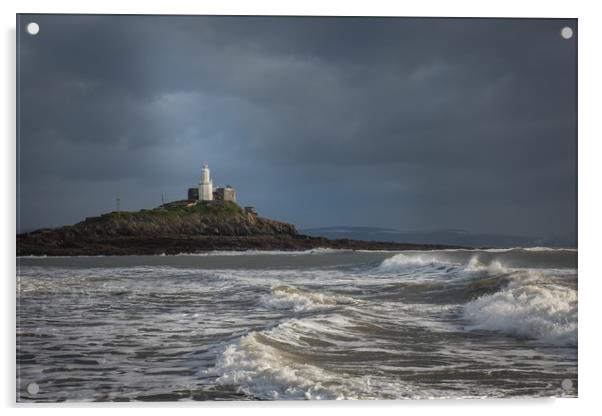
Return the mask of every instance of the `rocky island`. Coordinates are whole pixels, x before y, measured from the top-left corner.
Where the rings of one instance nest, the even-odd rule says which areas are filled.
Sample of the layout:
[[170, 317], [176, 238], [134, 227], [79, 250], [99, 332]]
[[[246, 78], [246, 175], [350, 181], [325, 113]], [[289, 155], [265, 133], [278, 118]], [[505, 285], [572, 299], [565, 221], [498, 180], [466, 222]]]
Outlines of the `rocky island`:
[[294, 225], [260, 217], [253, 207], [240, 207], [236, 201], [236, 191], [232, 186], [214, 187], [208, 166], [204, 164], [201, 170], [201, 177], [197, 187], [188, 188], [188, 199], [166, 203], [154, 209], [145, 209], [133, 212], [115, 211], [96, 217], [90, 217], [76, 224], [52, 229], [44, 229], [17, 235], [17, 256], [137, 255], [151, 255], [189, 253], [223, 250], [234, 251], [257, 250], [305, 250], [319, 248], [366, 250], [429, 250], [451, 248], [452, 246], [351, 240], [308, 236], [299, 234]]
[[90, 217], [76, 224], [52, 229], [44, 229], [17, 235], [17, 256], [37, 255], [60, 256], [93, 255], [148, 255], [189, 253], [219, 250], [303, 250], [319, 248], [378, 250], [428, 250], [450, 248], [450, 246], [350, 240], [346, 239], [333, 240], [321, 237], [312, 237], [299, 234], [294, 225], [261, 217], [251, 210], [245, 210], [233, 201], [206, 202], [202, 201], [194, 204], [178, 201], [155, 209], [132, 212], [112, 212], [96, 217]]

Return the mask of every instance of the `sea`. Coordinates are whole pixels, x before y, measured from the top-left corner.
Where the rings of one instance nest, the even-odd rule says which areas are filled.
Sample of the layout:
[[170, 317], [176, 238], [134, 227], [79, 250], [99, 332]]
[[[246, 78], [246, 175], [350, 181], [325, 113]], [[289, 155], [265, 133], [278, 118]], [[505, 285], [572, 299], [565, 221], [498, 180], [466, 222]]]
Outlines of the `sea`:
[[203, 254], [166, 256], [18, 257], [17, 296], [17, 400], [23, 402], [253, 400], [406, 399], [540, 397], [576, 397], [578, 393], [577, 354], [577, 250], [538, 247], [504, 249], [384, 252], [319, 249], [295, 252], [212, 252]]

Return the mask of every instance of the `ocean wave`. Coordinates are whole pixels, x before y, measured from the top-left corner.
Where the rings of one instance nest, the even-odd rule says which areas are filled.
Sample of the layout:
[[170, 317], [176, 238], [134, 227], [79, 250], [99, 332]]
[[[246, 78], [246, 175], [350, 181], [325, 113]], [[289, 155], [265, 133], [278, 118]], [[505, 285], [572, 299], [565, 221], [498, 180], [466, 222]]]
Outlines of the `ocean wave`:
[[242, 338], [236, 343], [227, 347], [216, 363], [214, 371], [221, 374], [217, 379], [217, 384], [238, 386], [239, 390], [247, 394], [261, 398], [274, 399], [342, 399], [357, 398], [353, 391], [362, 391], [365, 387], [363, 383], [339, 376], [316, 366], [308, 364], [296, 359], [294, 355], [282, 351], [266, 343], [265, 338], [261, 333], [253, 332]]
[[569, 345], [577, 345], [577, 292], [574, 288], [561, 284], [546, 273], [533, 270], [527, 270], [514, 275], [512, 279], [505, 288], [495, 293], [482, 296], [465, 304], [464, 309], [464, 317], [473, 323], [466, 329], [474, 329], [500, 331], [507, 334], [556, 344]]
[[323, 355], [318, 348], [313, 348], [306, 340], [311, 338], [322, 343], [334, 336], [340, 344], [342, 337], [351, 337], [345, 328], [352, 323], [342, 315], [330, 315], [317, 318], [288, 320], [269, 330], [249, 333], [226, 347], [216, 361], [215, 367], [205, 372], [217, 376], [217, 384], [224, 386], [236, 386], [238, 390], [248, 395], [264, 399], [303, 399], [307, 400], [334, 399], [366, 399], [412, 397], [416, 395], [410, 385], [400, 380], [393, 382], [374, 375], [352, 375], [340, 369], [334, 370], [320, 364]]
[[454, 270], [458, 271], [458, 277], [466, 277], [466, 274], [470, 274], [476, 272], [485, 272], [491, 274], [499, 274], [508, 273], [512, 270], [507, 267], [500, 261], [495, 259], [488, 262], [483, 262], [480, 258], [478, 254], [472, 255], [465, 264], [442, 257], [435, 254], [416, 254], [412, 255], [402, 254], [397, 254], [392, 257], [383, 260], [376, 270], [379, 272], [391, 273], [400, 272], [404, 272], [415, 269], [417, 267], [431, 266], [440, 271], [444, 271]]
[[497, 260], [493, 260], [487, 263], [481, 261], [479, 255], [475, 255], [470, 258], [468, 262], [463, 268], [464, 271], [469, 272], [486, 272], [490, 274], [503, 274], [508, 273], [512, 270], [505, 266], [501, 261]]
[[526, 247], [522, 248], [518, 248], [525, 251], [536, 252], [546, 252], [563, 251], [575, 252], [579, 251], [575, 248], [561, 248], [541, 247]]
[[[404, 250], [403, 253], [423, 253], [427, 252], [436, 253], [447, 253], [464, 252], [468, 253], [473, 252], [496, 253], [504, 253], [521, 251], [534, 252], [577, 252], [578, 248], [562, 247], [547, 247], [543, 246], [525, 247], [516, 246], [516, 247], [486, 248], [454, 248], [431, 250]], [[396, 252], [389, 250], [384, 250], [381, 252]], [[363, 250], [358, 250], [356, 251], [360, 252]], [[372, 250], [364, 250], [370, 252]]]
[[307, 311], [342, 305], [350, 305], [357, 304], [358, 301], [349, 297], [338, 295], [332, 295], [316, 292], [310, 292], [289, 286], [273, 286], [269, 295], [263, 298], [263, 304], [271, 308], [280, 309], [291, 309], [295, 311]]
[[322, 248], [314, 248], [316, 249], [300, 250], [242, 250], [238, 251], [234, 250], [217, 250], [204, 252], [190, 253], [179, 253], [174, 256], [198, 256], [202, 257], [207, 256], [247, 256], [270, 255], [296, 256], [303, 255], [328, 254], [350, 252], [353, 250], [342, 249]]
[[377, 270], [381, 272], [395, 272], [418, 266], [441, 265], [449, 265], [451, 266], [459, 264], [444, 260], [434, 254], [421, 254], [409, 255], [400, 253], [393, 256], [382, 261]]

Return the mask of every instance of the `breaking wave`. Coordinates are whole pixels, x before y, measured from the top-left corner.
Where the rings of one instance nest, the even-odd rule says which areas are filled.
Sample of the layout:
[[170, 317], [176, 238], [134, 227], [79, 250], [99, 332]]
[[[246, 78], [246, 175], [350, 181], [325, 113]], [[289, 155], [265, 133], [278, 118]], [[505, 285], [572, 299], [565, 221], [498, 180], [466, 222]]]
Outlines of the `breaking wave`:
[[408, 269], [410, 267], [436, 265], [453, 265], [455, 264], [448, 261], [443, 260], [435, 255], [427, 254], [417, 254], [413, 255], [402, 254], [398, 254], [384, 260], [376, 270], [382, 272], [395, 272]]
[[198, 256], [202, 257], [209, 256], [250, 256], [269, 255], [288, 256], [286, 255], [294, 256], [305, 255], [326, 254], [348, 252], [353, 250], [342, 249], [320, 248], [314, 248], [316, 249], [300, 250], [246, 250], [234, 251], [218, 250], [194, 253], [180, 253], [175, 256]]
[[[573, 346], [577, 345], [577, 290], [573, 282], [576, 276], [574, 269], [509, 267], [495, 255], [471, 254], [465, 253], [465, 257], [461, 259], [442, 255], [438, 253], [428, 254], [417, 253], [415, 254], [398, 254], [386, 259], [375, 269], [379, 272], [395, 273], [399, 276], [417, 283], [425, 280], [439, 284], [438, 288], [451, 296], [451, 289], [457, 295], [461, 290], [470, 300], [463, 305], [463, 318], [470, 323], [464, 329], [497, 331], [521, 338], [534, 339], [547, 343]], [[525, 251], [538, 252], [558, 251], [542, 247], [534, 247]], [[446, 276], [451, 269], [453, 276]]]
[[334, 341], [331, 337], [339, 338], [353, 335], [347, 332], [346, 327], [351, 324], [348, 319], [339, 314], [327, 317], [289, 320], [268, 331], [251, 332], [225, 348], [212, 369], [207, 372], [218, 376], [216, 383], [223, 386], [237, 386], [238, 390], [248, 395], [265, 399], [336, 399], [365, 399], [411, 397], [416, 395], [410, 386], [402, 380], [397, 380], [393, 383], [370, 374], [355, 375], [340, 369], [335, 370], [320, 364], [320, 360], [314, 360], [319, 354], [312, 350], [311, 340], [324, 344], [324, 339]]
[[535, 339], [545, 342], [568, 345], [577, 345], [577, 291], [573, 288], [562, 284], [543, 272], [539, 271], [529, 270], [518, 272], [503, 289], [495, 293], [483, 296], [467, 303], [464, 308], [464, 317], [473, 323], [467, 329], [493, 330], [520, 337]]
[[541, 247], [524, 247], [526, 248], [522, 248], [522, 250], [532, 252], [549, 252], [560, 251], [577, 252], [577, 248], [561, 248]]
[[329, 295], [322, 293], [318, 293], [306, 291], [290, 286], [276, 286], [271, 288], [271, 293], [263, 298], [263, 305], [277, 309], [291, 309], [295, 311], [308, 311], [321, 309], [327, 307], [331, 307], [339, 305], [352, 305], [359, 302], [352, 298], [340, 295]]
[[[402, 254], [398, 254], [386, 259], [376, 268], [377, 272], [391, 273], [415, 271], [416, 267], [429, 267], [441, 271], [458, 271], [461, 277], [467, 274], [478, 272], [483, 273], [497, 274], [508, 273], [510, 269], [502, 264], [500, 260], [482, 261], [479, 255], [471, 255], [466, 264], [451, 258], [444, 258], [435, 254], [416, 254], [412, 255]], [[420, 277], [415, 274], [414, 277]]]
[[[576, 395], [577, 390], [565, 391], [560, 386], [563, 379], [577, 379], [577, 283], [576, 252], [512, 250], [347, 253], [310, 251], [306, 257], [289, 257], [290, 252], [229, 252], [244, 258], [146, 258], [120, 263], [121, 259], [23, 260], [17, 283], [18, 361], [23, 380], [39, 381], [39, 363], [44, 363], [54, 375], [35, 398], [19, 393], [28, 400], [54, 400], [107, 399], [98, 389], [99, 371], [114, 388], [108, 399], [145, 400], [150, 397], [189, 399], [391, 399], [427, 397], [503, 397]], [[127, 357], [127, 377], [114, 369], [123, 367], [122, 357]], [[74, 378], [82, 379], [76, 389], [69, 389]], [[87, 358], [80, 365], [74, 356]], [[64, 379], [66, 384], [55, 384], [55, 379]], [[216, 252], [199, 255], [226, 255]]]
[[494, 260], [488, 263], [480, 261], [480, 257], [476, 255], [471, 257], [468, 263], [464, 268], [464, 271], [469, 272], [483, 272], [491, 274], [501, 274], [508, 273], [512, 270], [501, 263], [503, 262], [498, 260]]
[[222, 385], [235, 385], [246, 394], [263, 398], [276, 399], [337, 399], [354, 398], [348, 396], [345, 391], [353, 391], [362, 390], [358, 383], [344, 378], [346, 384], [356, 384], [355, 386], [335, 386], [342, 380], [338, 376], [316, 366], [305, 363], [295, 358], [294, 354], [288, 354], [266, 343], [266, 336], [257, 332], [253, 332], [240, 339], [238, 343], [228, 346], [216, 363], [215, 371], [222, 375], [216, 381]]

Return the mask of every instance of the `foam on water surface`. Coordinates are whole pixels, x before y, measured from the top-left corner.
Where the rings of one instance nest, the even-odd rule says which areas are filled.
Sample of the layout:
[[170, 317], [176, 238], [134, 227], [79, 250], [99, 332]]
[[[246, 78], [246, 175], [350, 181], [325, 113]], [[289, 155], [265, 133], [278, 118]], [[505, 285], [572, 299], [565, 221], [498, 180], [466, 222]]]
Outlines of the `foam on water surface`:
[[[575, 253], [567, 250], [513, 250], [505, 251], [455, 251], [383, 253], [325, 251], [299, 254], [175, 256], [124, 259], [92, 258], [56, 259], [21, 259], [18, 283], [18, 393], [20, 400], [143, 400], [147, 397], [168, 397], [174, 400], [214, 399], [357, 399], [439, 397], [485, 397], [575, 395], [577, 390], [563, 391], [558, 387], [564, 378], [576, 379], [577, 307]], [[33, 381], [40, 387], [34, 398], [25, 387]]]

